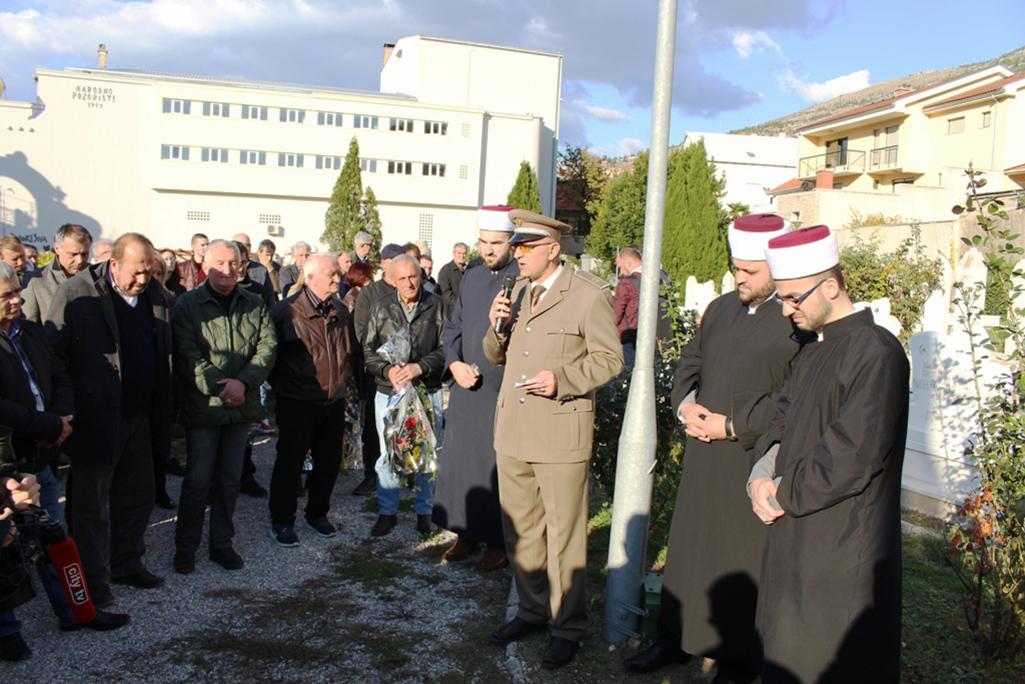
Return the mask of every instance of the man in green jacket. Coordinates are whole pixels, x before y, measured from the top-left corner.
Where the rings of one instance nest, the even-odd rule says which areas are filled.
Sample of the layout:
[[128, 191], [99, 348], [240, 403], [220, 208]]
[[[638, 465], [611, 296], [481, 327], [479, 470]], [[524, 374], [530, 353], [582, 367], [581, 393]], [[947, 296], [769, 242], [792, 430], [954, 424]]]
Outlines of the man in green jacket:
[[231, 544], [234, 535], [233, 516], [239, 490], [245, 446], [250, 426], [264, 417], [259, 400], [259, 388], [273, 367], [277, 343], [274, 327], [261, 297], [236, 286], [242, 264], [239, 249], [227, 240], [210, 241], [203, 265], [208, 280], [178, 299], [172, 317], [175, 368], [182, 385], [182, 421], [186, 429], [187, 460], [179, 507], [174, 565], [177, 573], [191, 573], [195, 567], [195, 555], [201, 540], [205, 506], [210, 502], [209, 558], [231, 571], [243, 568], [244, 561]]

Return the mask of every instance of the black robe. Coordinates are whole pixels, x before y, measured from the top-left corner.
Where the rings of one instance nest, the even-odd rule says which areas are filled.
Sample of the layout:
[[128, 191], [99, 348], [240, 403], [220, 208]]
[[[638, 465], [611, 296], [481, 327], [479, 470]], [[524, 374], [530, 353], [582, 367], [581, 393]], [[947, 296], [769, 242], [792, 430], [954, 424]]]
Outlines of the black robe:
[[505, 366], [495, 366], [484, 357], [482, 340], [489, 326], [488, 311], [506, 276], [519, 277], [519, 269], [514, 259], [496, 273], [482, 265], [469, 268], [462, 277], [457, 302], [443, 329], [442, 341], [447, 367], [454, 361], [476, 364], [482, 376], [477, 385], [469, 390], [452, 383], [447, 413], [443, 446], [439, 452], [439, 464], [432, 518], [437, 525], [472, 540], [504, 549], [494, 444], [494, 426], [497, 401]]
[[689, 653], [705, 655], [740, 666], [755, 667], [758, 653], [753, 624], [766, 527], [754, 516], [745, 490], [755, 442], [770, 425], [774, 414], [773, 392], [781, 388], [789, 374], [790, 363], [808, 337], [797, 334], [775, 298], [761, 304], [753, 315], [735, 291], [715, 299], [707, 308], [698, 331], [684, 350], [676, 370], [672, 402], [675, 411], [689, 391], [697, 389], [697, 402], [713, 412], [733, 417], [738, 442], [722, 440], [706, 443], [688, 437], [669, 541], [668, 559], [664, 577], [660, 622], [664, 637], [682, 638], [681, 647]]
[[871, 311], [861, 311], [826, 325], [820, 342], [807, 348], [799, 357], [779, 402], [773, 425], [755, 447], [759, 455], [777, 441], [781, 446], [774, 465], [780, 481], [777, 499], [785, 514], [768, 528], [757, 622], [764, 642], [766, 669], [763, 682], [861, 682], [884, 683], [900, 681], [901, 571], [900, 494], [909, 398], [909, 364], [903, 348], [893, 335], [873, 323]]

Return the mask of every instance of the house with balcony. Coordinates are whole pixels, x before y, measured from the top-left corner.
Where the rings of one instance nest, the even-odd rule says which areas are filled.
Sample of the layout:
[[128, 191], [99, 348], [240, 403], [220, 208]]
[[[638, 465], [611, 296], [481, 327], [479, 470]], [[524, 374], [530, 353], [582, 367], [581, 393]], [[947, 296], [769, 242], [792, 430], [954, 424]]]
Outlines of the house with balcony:
[[898, 89], [889, 98], [833, 114], [800, 128], [795, 177], [772, 189], [777, 211], [785, 218], [806, 225], [824, 223], [838, 229], [871, 215], [886, 217], [886, 223], [951, 223], [950, 207], [963, 199], [965, 188], [964, 171], [970, 164], [985, 175], [987, 192], [1007, 192], [1025, 189], [1025, 73], [1015, 74], [999, 65], [925, 89]]

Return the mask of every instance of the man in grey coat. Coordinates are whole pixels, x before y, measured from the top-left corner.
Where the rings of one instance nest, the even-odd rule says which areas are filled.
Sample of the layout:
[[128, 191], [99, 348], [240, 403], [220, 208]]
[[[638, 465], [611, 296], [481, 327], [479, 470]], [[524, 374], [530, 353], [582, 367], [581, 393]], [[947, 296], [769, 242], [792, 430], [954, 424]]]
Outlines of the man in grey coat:
[[24, 301], [23, 310], [25, 318], [41, 324], [60, 284], [75, 275], [88, 265], [88, 257], [93, 237], [83, 226], [75, 224], [64, 224], [58, 230], [54, 239], [54, 247], [55, 259], [41, 270], [40, 274], [29, 281], [22, 293]]

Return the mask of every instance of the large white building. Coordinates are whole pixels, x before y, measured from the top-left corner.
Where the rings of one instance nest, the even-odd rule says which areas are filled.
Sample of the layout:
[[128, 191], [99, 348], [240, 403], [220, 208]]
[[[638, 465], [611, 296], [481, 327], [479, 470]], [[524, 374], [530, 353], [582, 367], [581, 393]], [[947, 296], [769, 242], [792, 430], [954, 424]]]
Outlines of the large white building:
[[796, 167], [798, 143], [797, 139], [783, 136], [764, 136], [703, 132], [689, 132], [684, 137], [682, 148], [703, 140], [710, 161], [715, 161], [716, 171], [723, 175], [726, 181], [724, 205], [739, 202], [747, 205], [754, 212], [758, 213], [775, 211], [769, 191], [793, 176]]
[[212, 237], [247, 231], [256, 242], [269, 235], [281, 249], [301, 239], [316, 245], [323, 231], [325, 209], [352, 137], [359, 141], [363, 184], [377, 195], [385, 242], [427, 241], [443, 263], [453, 242], [474, 239], [477, 206], [504, 202], [523, 160], [538, 173], [543, 211], [553, 214], [562, 68], [562, 55], [412, 35], [385, 47], [379, 93], [325, 87], [99, 68], [36, 69], [37, 102], [0, 101], [0, 221], [2, 228], [34, 243], [48, 245], [57, 226], [68, 221], [83, 224], [96, 235], [111, 237], [130, 231], [144, 232], [159, 246], [187, 247], [192, 233], [203, 232]]

